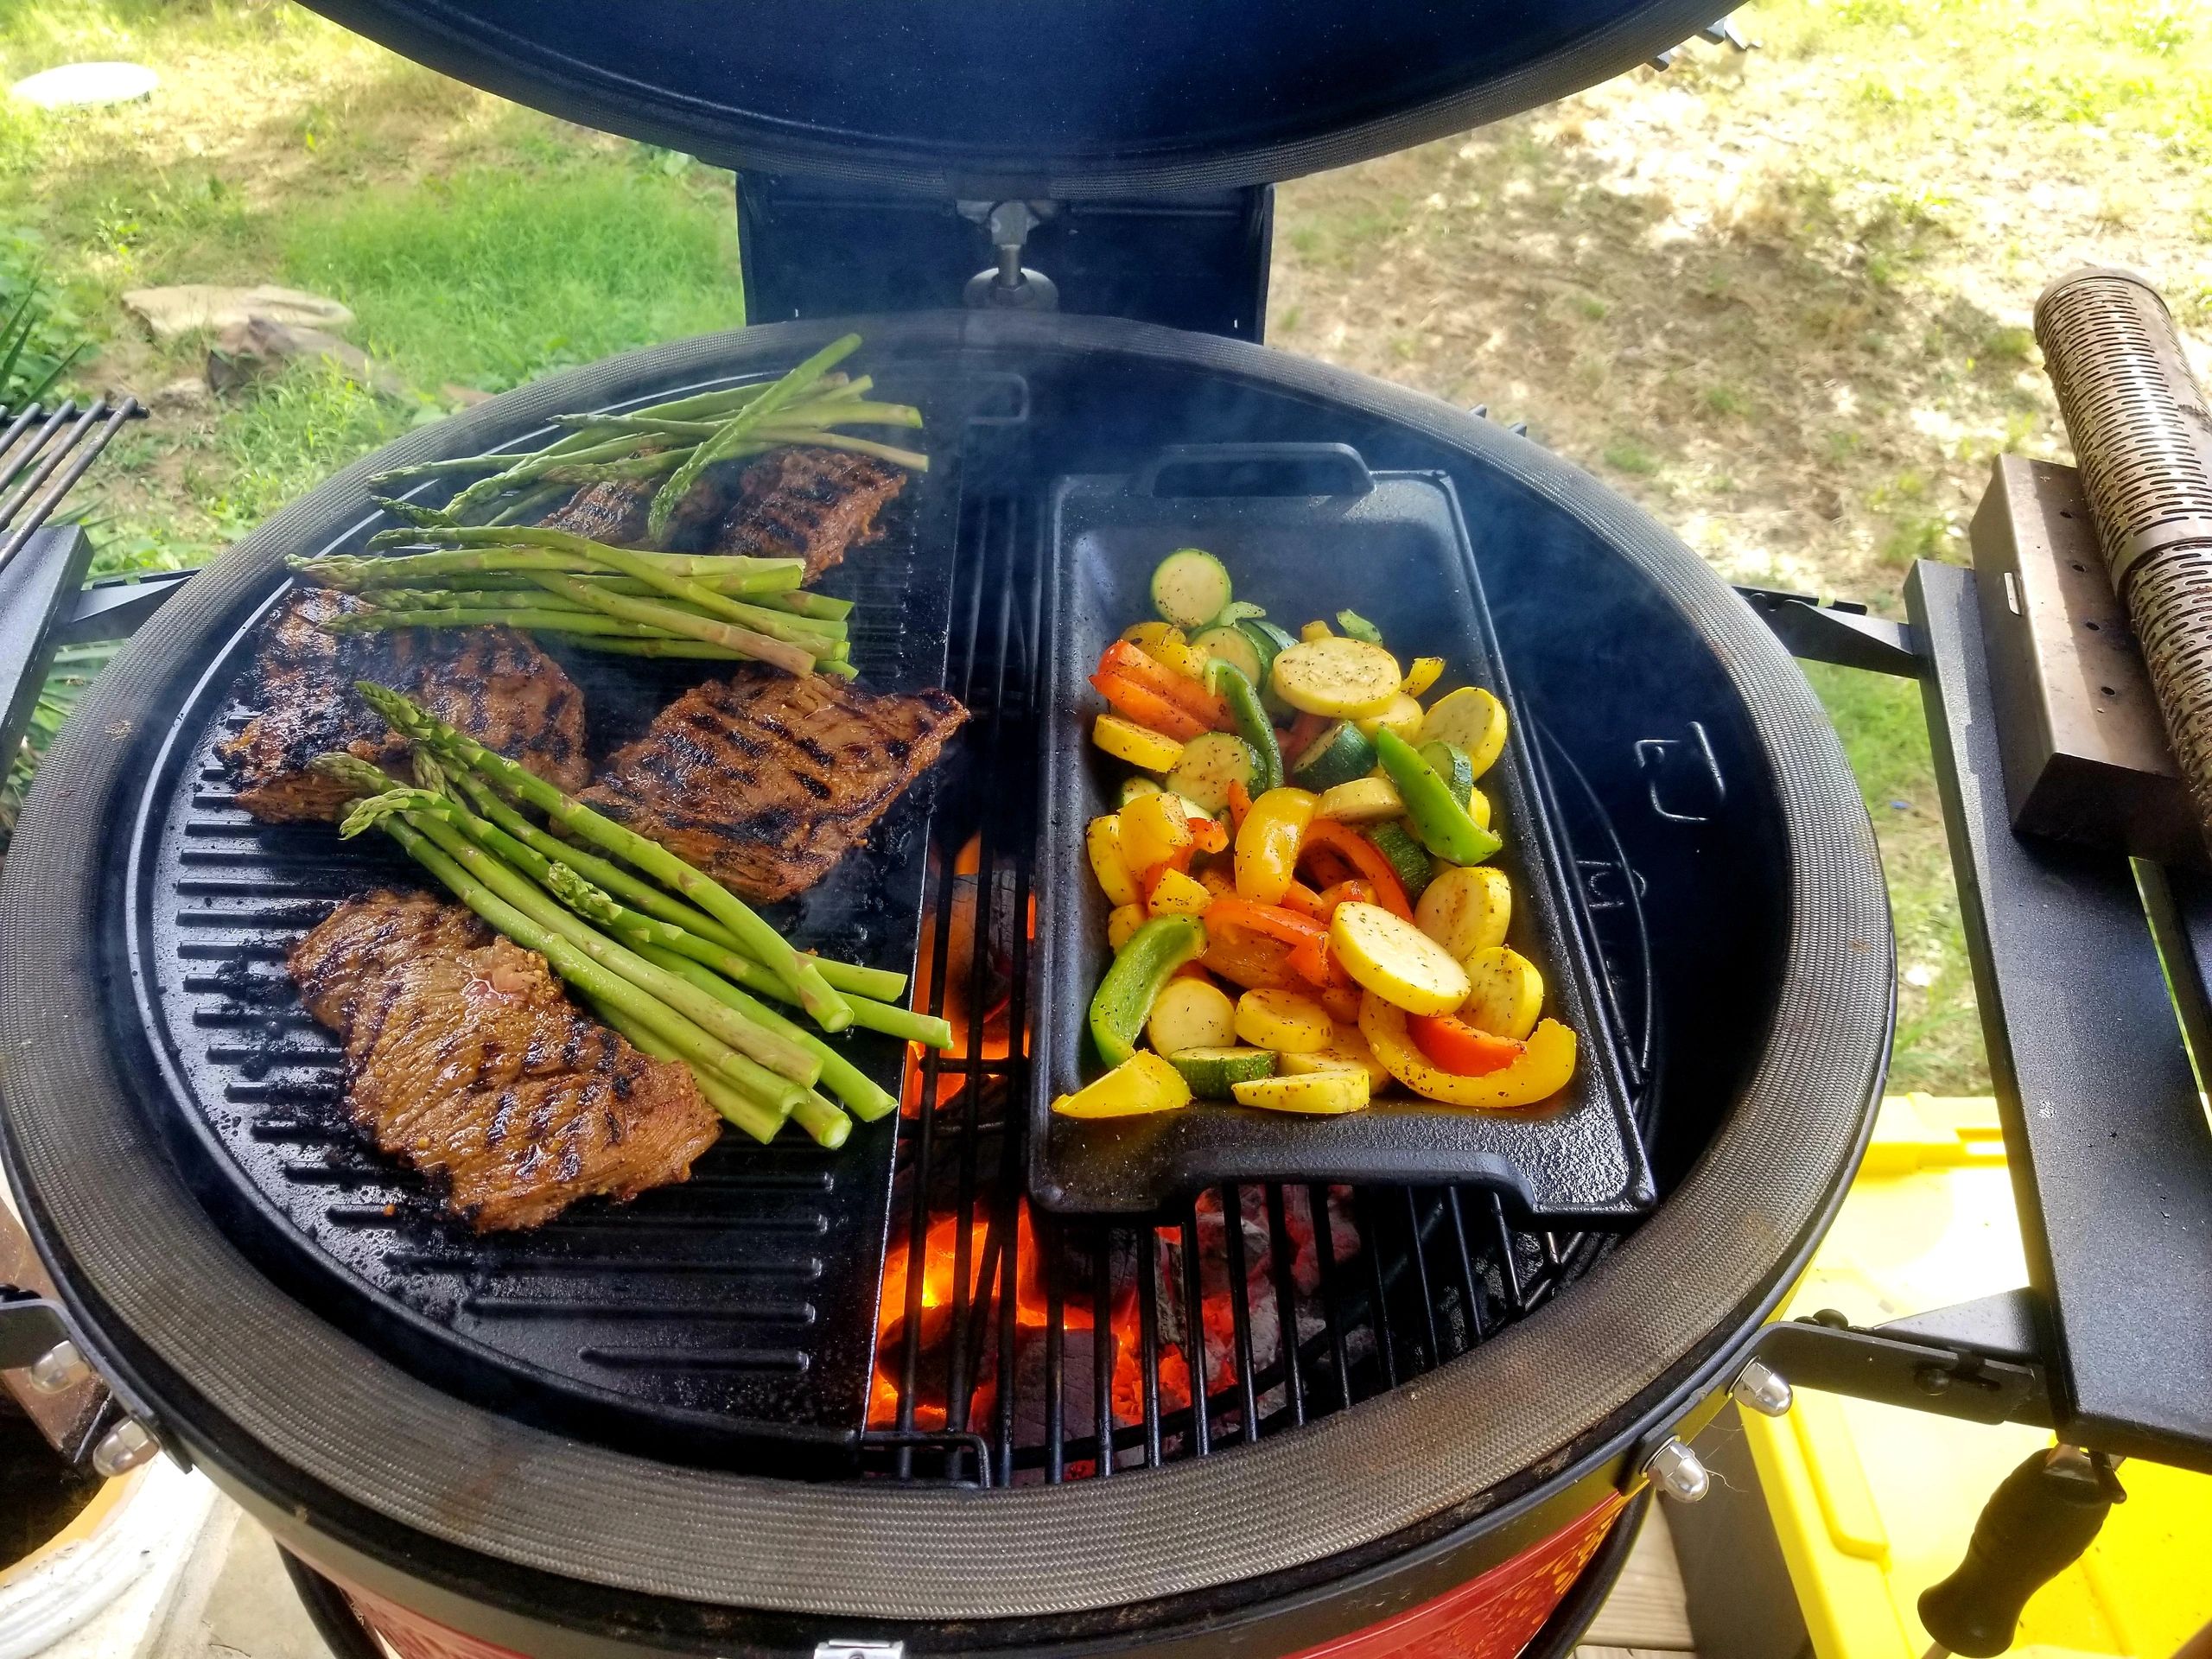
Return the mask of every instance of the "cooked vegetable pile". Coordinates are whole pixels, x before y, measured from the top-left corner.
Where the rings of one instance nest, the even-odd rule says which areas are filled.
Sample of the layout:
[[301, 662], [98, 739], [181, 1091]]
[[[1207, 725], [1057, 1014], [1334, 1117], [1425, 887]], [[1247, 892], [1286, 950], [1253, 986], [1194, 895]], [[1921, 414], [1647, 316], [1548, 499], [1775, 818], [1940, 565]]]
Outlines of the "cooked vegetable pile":
[[1430, 1101], [1498, 1109], [1540, 1103], [1567, 1085], [1576, 1063], [1576, 1033], [1543, 1014], [1543, 976], [1506, 943], [1513, 901], [1510, 879], [1486, 862], [1502, 846], [1478, 780], [1497, 760], [1509, 736], [1504, 706], [1478, 685], [1421, 702], [1446, 674], [1442, 658], [1420, 658], [1403, 669], [1370, 621], [1349, 610], [1290, 635], [1234, 594], [1230, 575], [1211, 553], [1184, 548], [1161, 562], [1150, 583], [1157, 619], [1136, 624], [1104, 652], [1090, 680], [1109, 706], [1092, 731], [1096, 746], [1135, 769], [1122, 786], [1119, 809], [1087, 826], [1088, 861], [1111, 906], [1107, 934], [1116, 955], [1090, 1006], [1090, 1032], [1109, 1071], [1053, 1107], [1071, 1118], [1104, 1118], [1179, 1109], [1198, 1097], [1313, 1115], [1357, 1111], [1394, 1081]]
[[380, 827], [491, 927], [539, 955], [604, 1020], [647, 1054], [686, 1064], [708, 1101], [732, 1125], [766, 1143], [791, 1119], [824, 1147], [842, 1145], [855, 1116], [872, 1121], [894, 1109], [897, 1102], [836, 1048], [758, 999], [795, 1004], [825, 1033], [857, 1026], [942, 1049], [952, 1045], [947, 1022], [893, 1005], [906, 991], [905, 976], [800, 954], [739, 898], [657, 843], [601, 815], [519, 765], [479, 744], [389, 688], [362, 681], [359, 691], [416, 750], [416, 781], [410, 785], [347, 753], [320, 756], [316, 769], [353, 787], [359, 798], [340, 830], [347, 837]]

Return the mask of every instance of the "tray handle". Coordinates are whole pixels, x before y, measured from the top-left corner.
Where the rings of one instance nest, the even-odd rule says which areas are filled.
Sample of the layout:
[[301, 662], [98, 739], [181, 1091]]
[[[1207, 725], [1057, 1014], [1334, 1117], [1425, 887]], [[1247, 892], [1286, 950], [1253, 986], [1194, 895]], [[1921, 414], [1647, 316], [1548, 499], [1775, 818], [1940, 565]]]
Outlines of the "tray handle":
[[1279, 442], [1200, 444], [1173, 447], [1160, 451], [1135, 475], [1133, 493], [1160, 499], [1178, 497], [1366, 495], [1375, 488], [1374, 477], [1358, 451], [1345, 443]]

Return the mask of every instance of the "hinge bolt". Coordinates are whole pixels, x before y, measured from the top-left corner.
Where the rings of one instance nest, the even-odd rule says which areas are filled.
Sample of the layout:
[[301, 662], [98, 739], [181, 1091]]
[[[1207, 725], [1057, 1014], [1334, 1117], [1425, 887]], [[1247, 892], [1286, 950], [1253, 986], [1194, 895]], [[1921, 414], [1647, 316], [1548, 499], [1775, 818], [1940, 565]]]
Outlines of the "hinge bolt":
[[1731, 1385], [1730, 1395], [1740, 1406], [1770, 1417], [1787, 1415], [1793, 1403], [1794, 1393], [1788, 1381], [1761, 1361], [1751, 1360]]
[[79, 1384], [90, 1375], [90, 1369], [73, 1341], [65, 1339], [39, 1357], [28, 1369], [28, 1380], [32, 1389], [41, 1395], [58, 1394]]
[[111, 1478], [138, 1467], [151, 1459], [161, 1449], [150, 1432], [135, 1419], [125, 1418], [113, 1426], [97, 1443], [91, 1456], [96, 1472]]
[[1709, 1472], [1694, 1451], [1679, 1438], [1670, 1437], [1652, 1455], [1644, 1466], [1645, 1476], [1666, 1495], [1681, 1503], [1695, 1503], [1706, 1497], [1710, 1486]]

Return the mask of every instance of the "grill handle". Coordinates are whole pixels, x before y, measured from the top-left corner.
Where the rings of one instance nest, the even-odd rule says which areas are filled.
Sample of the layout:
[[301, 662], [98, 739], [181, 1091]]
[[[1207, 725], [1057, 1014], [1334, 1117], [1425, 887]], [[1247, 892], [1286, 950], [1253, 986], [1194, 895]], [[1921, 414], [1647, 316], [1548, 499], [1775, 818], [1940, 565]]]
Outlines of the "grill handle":
[[1179, 445], [1161, 450], [1135, 474], [1132, 493], [1157, 499], [1185, 497], [1364, 496], [1376, 487], [1372, 474], [1358, 450], [1345, 443], [1282, 442]]
[[1923, 1627], [1940, 1646], [1968, 1659], [1993, 1659], [2011, 1648], [2023, 1609], [2036, 1591], [2082, 1555], [2099, 1533], [2113, 1503], [2125, 1497], [2105, 1459], [2063, 1445], [2034, 1452], [2000, 1483], [1976, 1523], [1964, 1560], [1950, 1576], [1923, 1592], [1917, 1605]]

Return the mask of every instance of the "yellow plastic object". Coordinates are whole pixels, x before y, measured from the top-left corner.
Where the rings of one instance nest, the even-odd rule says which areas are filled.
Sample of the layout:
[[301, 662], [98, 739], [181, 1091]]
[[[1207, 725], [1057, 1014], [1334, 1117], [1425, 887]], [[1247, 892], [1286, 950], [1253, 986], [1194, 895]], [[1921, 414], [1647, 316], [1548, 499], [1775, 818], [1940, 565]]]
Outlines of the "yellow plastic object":
[[[2031, 1428], [1978, 1425], [1802, 1389], [1791, 1413], [1781, 1420], [1740, 1414], [1817, 1659], [1921, 1659], [1932, 1643], [1915, 1611], [1919, 1593], [1957, 1567], [1983, 1504], [2005, 1474], [2051, 1437]], [[1885, 1100], [1862, 1172], [1786, 1312], [1792, 1317], [1833, 1306], [1862, 1325], [1926, 1311], [2025, 1283], [2025, 1270], [1993, 1102], [1911, 1096]], [[2118, 1471], [2127, 1494], [2083, 1559], [2044, 1587], [2028, 1604], [2012, 1654], [2035, 1659], [2092, 1655], [2126, 1659], [2166, 1659], [2212, 1617], [2212, 1478], [2131, 1460]]]

